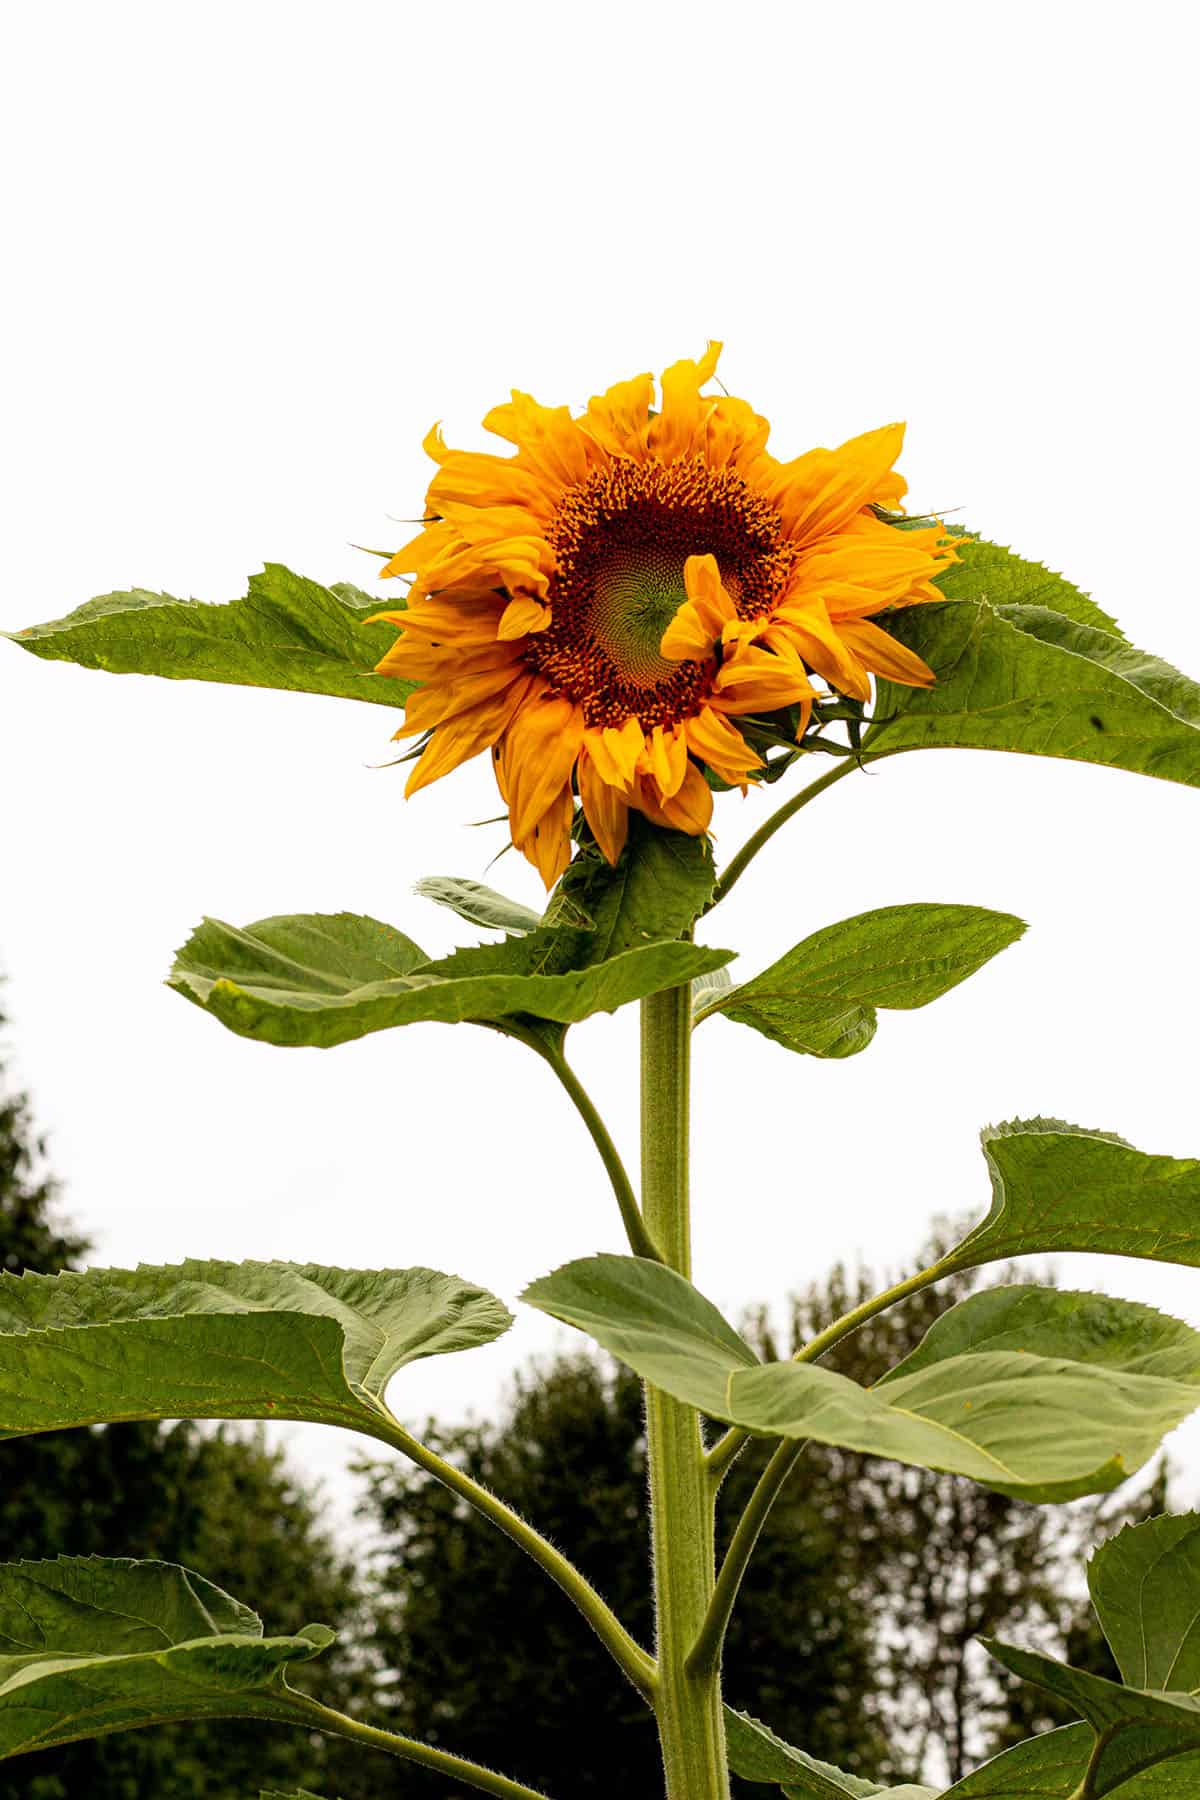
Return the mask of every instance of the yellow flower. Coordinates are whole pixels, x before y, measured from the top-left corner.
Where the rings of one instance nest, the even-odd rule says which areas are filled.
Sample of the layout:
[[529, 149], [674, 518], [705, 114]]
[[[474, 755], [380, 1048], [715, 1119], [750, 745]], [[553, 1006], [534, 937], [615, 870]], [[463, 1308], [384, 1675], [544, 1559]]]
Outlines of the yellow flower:
[[576, 793], [597, 844], [610, 863], [622, 852], [631, 806], [658, 824], [698, 835], [709, 828], [713, 796], [703, 770], [744, 789], [764, 765], [736, 721], [792, 708], [803, 737], [820, 677], [842, 694], [867, 701], [872, 673], [909, 685], [928, 685], [933, 672], [871, 620], [884, 609], [940, 597], [931, 578], [956, 557], [940, 526], [900, 531], [880, 514], [899, 507], [906, 485], [892, 469], [904, 436], [898, 424], [782, 463], [766, 450], [769, 424], [740, 399], [700, 392], [715, 372], [719, 344], [698, 361], [677, 362], [663, 374], [657, 412], [651, 375], [611, 387], [578, 417], [517, 392], [483, 422], [516, 449], [508, 456], [449, 450], [435, 427], [424, 444], [436, 464], [423, 530], [388, 561], [382, 574], [414, 576], [406, 607], [382, 614], [401, 634], [378, 671], [417, 682], [399, 737], [431, 734], [407, 784], [409, 794], [489, 748], [515, 843], [552, 886], [569, 861]]

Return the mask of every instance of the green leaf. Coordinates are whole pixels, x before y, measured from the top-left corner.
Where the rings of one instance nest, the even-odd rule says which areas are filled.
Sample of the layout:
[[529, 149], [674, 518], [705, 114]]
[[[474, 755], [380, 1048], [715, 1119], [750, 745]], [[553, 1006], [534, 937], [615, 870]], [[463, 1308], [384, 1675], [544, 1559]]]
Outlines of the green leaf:
[[428, 877], [418, 881], [413, 889], [415, 893], [451, 910], [464, 919], [482, 928], [501, 930], [509, 934], [524, 935], [538, 928], [541, 919], [535, 912], [488, 887], [470, 880], [448, 877]]
[[780, 1784], [789, 1800], [937, 1800], [936, 1789], [907, 1783], [892, 1788], [845, 1772], [788, 1745], [760, 1722], [728, 1707], [724, 1708], [728, 1758], [731, 1771], [749, 1781]]
[[231, 1717], [286, 1718], [288, 1665], [311, 1660], [334, 1640], [327, 1627], [315, 1625], [292, 1637], [264, 1638], [261, 1622], [253, 1612], [192, 1572], [171, 1564], [88, 1558], [61, 1558], [56, 1561], [0, 1564], [0, 1758], [151, 1723]]
[[1143, 1154], [1115, 1136], [1049, 1118], [991, 1126], [981, 1134], [994, 1194], [989, 1213], [945, 1259], [947, 1269], [969, 1267], [1031, 1253], [1081, 1252], [1119, 1254], [1200, 1268], [1200, 1161]]
[[865, 1049], [876, 1030], [876, 1007], [907, 1010], [924, 1005], [946, 993], [1023, 935], [1025, 924], [1014, 916], [977, 907], [942, 904], [909, 904], [878, 909], [829, 926], [806, 939], [760, 975], [711, 1000], [707, 1009], [751, 1026], [791, 1050], [828, 1058], [846, 1057]]
[[922, 657], [935, 670], [936, 682], [925, 690], [879, 682], [875, 720], [862, 741], [867, 751], [953, 746], [1013, 751], [1071, 759], [1139, 772], [1190, 785], [1200, 785], [1200, 687], [1168, 665], [1128, 645], [1123, 638], [1034, 604], [991, 606], [982, 600], [927, 603], [887, 614], [887, 631]]
[[1097, 1550], [1087, 1571], [1092, 1601], [1124, 1682], [1134, 1688], [1194, 1692], [1200, 1689], [1200, 1516], [1194, 1514], [1158, 1516], [1136, 1526], [1128, 1526]]
[[189, 1261], [168, 1267], [0, 1277], [0, 1438], [120, 1419], [285, 1418], [342, 1425], [371, 1432], [387, 1417], [382, 1398], [390, 1377], [413, 1360], [492, 1342], [512, 1323], [507, 1309], [486, 1290], [433, 1270], [349, 1271], [306, 1265]]
[[[1124, 637], [1116, 621], [1064, 576], [1013, 553], [1012, 549], [970, 536], [956, 545], [960, 561], [951, 567], [936, 581], [940, 591], [950, 600], [983, 600], [995, 608], [1017, 604], [1038, 606], [1085, 625]], [[959, 528], [951, 528], [950, 536], [960, 537]]]
[[1034, 1501], [1060, 1500], [1109, 1490], [1152, 1455], [1163, 1436], [1200, 1404], [1200, 1333], [1147, 1307], [1103, 1297], [1017, 1287], [972, 1296], [939, 1319], [913, 1356], [869, 1390], [817, 1363], [759, 1363], [713, 1305], [673, 1270], [642, 1259], [605, 1256], [575, 1261], [526, 1289], [525, 1301], [585, 1331], [644, 1378], [688, 1404], [761, 1436], [807, 1438], [925, 1468], [966, 1475], [997, 1491]]
[[393, 707], [402, 706], [415, 684], [375, 674], [373, 668], [395, 641], [395, 630], [385, 623], [370, 625], [365, 620], [388, 605], [347, 584], [325, 587], [274, 563], [250, 578], [245, 598], [215, 605], [139, 589], [98, 596], [64, 618], [5, 635], [43, 659], [66, 661], [115, 673], [143, 673], [174, 679], [193, 679], [353, 698]]
[[[1077, 1800], [1096, 1739], [1089, 1725], [1078, 1723], [1039, 1736], [1014, 1746], [972, 1772], [946, 1791], [941, 1800]], [[1119, 1786], [1120, 1800], [1194, 1800], [1200, 1789], [1200, 1756], [1185, 1753], [1132, 1775]]]
[[760, 1367], [754, 1353], [718, 1310], [682, 1276], [648, 1259], [604, 1254], [572, 1262], [529, 1285], [520, 1297], [527, 1303], [590, 1334], [602, 1346], [658, 1386], [715, 1417], [725, 1416], [732, 1371]]
[[550, 901], [543, 923], [552, 926], [572, 923], [573, 913], [582, 912], [591, 922], [589, 941], [578, 946], [578, 966], [603, 961], [650, 942], [680, 938], [688, 930], [710, 902], [716, 875], [709, 840], [650, 825], [636, 813], [631, 813], [629, 839], [614, 869], [592, 847], [580, 851], [569, 866]]
[[242, 1036], [285, 1046], [333, 1046], [388, 1027], [424, 1021], [449, 1023], [467, 1021], [498, 1025], [523, 1014], [565, 1025], [688, 981], [729, 961], [732, 953], [681, 943], [650, 944], [582, 969], [571, 967], [571, 935], [545, 930], [428, 962], [411, 941], [376, 920], [341, 914], [267, 919], [242, 930], [207, 919], [179, 953], [168, 984]]
[[1087, 1800], [1098, 1800], [1124, 1786], [1131, 1776], [1186, 1753], [1200, 1752], [1200, 1697], [1187, 1693], [1144, 1692], [1060, 1663], [1049, 1657], [984, 1638], [980, 1640], [993, 1656], [1018, 1677], [1061, 1698], [1081, 1713], [1101, 1741], [1094, 1754], [1081, 1795]]
[[1076, 1793], [1089, 1763], [1095, 1736], [1086, 1724], [1079, 1723], [1043, 1734], [1010, 1748], [977, 1769], [946, 1790], [942, 1800], [1067, 1800]]
[[287, 1795], [276, 1791], [265, 1791], [260, 1791], [259, 1800], [321, 1800], [321, 1796], [317, 1796], [306, 1790], [301, 1790]]

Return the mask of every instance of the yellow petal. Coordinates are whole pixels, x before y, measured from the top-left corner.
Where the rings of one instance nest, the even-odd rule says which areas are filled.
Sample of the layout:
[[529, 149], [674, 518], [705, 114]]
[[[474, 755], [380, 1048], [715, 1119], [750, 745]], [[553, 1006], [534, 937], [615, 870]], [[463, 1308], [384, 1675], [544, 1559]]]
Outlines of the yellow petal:
[[660, 792], [666, 798], [671, 798], [678, 792], [684, 780], [688, 765], [686, 736], [684, 731], [671, 727], [654, 726], [647, 743], [643, 763], [646, 771], [654, 776]]
[[549, 694], [521, 709], [506, 735], [505, 769], [514, 842], [519, 845], [531, 836], [534, 828], [569, 777], [584, 736], [582, 710], [566, 696]]
[[692, 755], [710, 767], [724, 780], [744, 787], [746, 774], [763, 765], [763, 759], [746, 741], [741, 734], [726, 718], [709, 706], [703, 706], [700, 712], [686, 722], [685, 729], [688, 747]]
[[628, 826], [628, 804], [623, 794], [606, 779], [589, 750], [586, 739], [577, 766], [580, 797], [585, 816], [602, 853], [611, 866], [616, 864], [626, 841]]
[[713, 801], [712, 791], [695, 764], [689, 761], [684, 781], [678, 792], [670, 798], [661, 795], [652, 776], [642, 775], [632, 803], [653, 823], [665, 828], [679, 830], [691, 835], [701, 835], [706, 832], [711, 821]]
[[548, 891], [553, 887], [570, 862], [571, 850], [571, 827], [574, 809], [574, 801], [570, 784], [566, 783], [554, 797], [528, 836], [518, 842], [514, 837], [515, 846], [538, 870]]
[[735, 603], [722, 584], [717, 562], [712, 554], [688, 556], [684, 565], [684, 587], [688, 597], [677, 610], [660, 643], [660, 653], [670, 661], [701, 660], [711, 655], [727, 624], [736, 622], [738, 618]]
[[866, 619], [844, 622], [839, 627], [842, 636], [857, 653], [867, 668], [899, 684], [918, 687], [928, 686], [935, 681], [935, 674], [922, 659], [883, 630]]
[[661, 459], [668, 462], [701, 447], [707, 419], [716, 402], [702, 398], [699, 389], [714, 375], [721, 348], [720, 342], [712, 341], [699, 361], [682, 360], [674, 364], [664, 372], [661, 379], [662, 405], [660, 413], [649, 423], [647, 437], [650, 449]]
[[550, 607], [528, 596], [516, 596], [508, 603], [500, 619], [497, 636], [502, 642], [545, 630], [550, 625], [552, 616]]
[[807, 543], [836, 530], [871, 501], [903, 447], [904, 426], [896, 423], [854, 438], [833, 451], [816, 449], [781, 467], [774, 497], [789, 536], [796, 542]]
[[628, 787], [632, 782], [644, 749], [645, 740], [641, 725], [636, 717], [629, 716], [620, 728], [606, 727], [602, 733], [603, 748], [610, 758], [616, 773], [616, 779]]

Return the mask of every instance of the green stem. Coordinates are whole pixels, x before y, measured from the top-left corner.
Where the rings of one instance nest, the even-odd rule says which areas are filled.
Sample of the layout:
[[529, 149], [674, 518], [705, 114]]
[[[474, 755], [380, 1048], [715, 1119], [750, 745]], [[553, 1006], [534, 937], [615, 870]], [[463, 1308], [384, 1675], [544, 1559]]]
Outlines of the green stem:
[[[931, 1285], [964, 1265], [948, 1258], [896, 1284], [864, 1302], [836, 1320], [806, 1344], [791, 1360], [802, 1363], [815, 1361], [858, 1328], [899, 1301]], [[708, 1471], [715, 1487], [720, 1482], [751, 1434], [732, 1426], [711, 1448], [707, 1457]]]
[[417, 1764], [457, 1783], [461, 1782], [503, 1800], [547, 1800], [543, 1793], [472, 1762], [400, 1735], [377, 1728], [325, 1706], [308, 1696], [290, 1692], [275, 1716], [349, 1740]]
[[406, 1431], [391, 1415], [381, 1417], [374, 1435], [427, 1471], [498, 1527], [558, 1584], [592, 1627], [629, 1680], [646, 1701], [653, 1705], [658, 1684], [654, 1661], [634, 1639], [600, 1595], [569, 1560], [496, 1495]]
[[842, 761], [776, 810], [752, 835], [731, 861], [715, 885], [709, 910], [723, 900], [757, 854], [790, 819], [813, 799], [867, 763], [896, 752], [883, 751]]
[[741, 1516], [723, 1561], [709, 1606], [689, 1659], [689, 1668], [697, 1675], [718, 1668], [725, 1636], [745, 1571], [771, 1508], [805, 1447], [805, 1441], [784, 1440], [776, 1447]]
[[664, 1259], [648, 1230], [624, 1164], [597, 1109], [560, 1049], [548, 1047], [535, 1033], [517, 1031], [507, 1024], [505, 1030], [528, 1044], [553, 1070], [586, 1126], [608, 1175], [616, 1198], [630, 1247], [634, 1255], [657, 1261]]
[[[714, 1504], [706, 1474], [700, 1415], [695, 1409], [646, 1384], [647, 1438], [659, 1674], [655, 1703], [669, 1800], [730, 1800], [719, 1675], [716, 1666], [697, 1672], [688, 1668], [688, 1655], [702, 1627], [714, 1589]], [[669, 1266], [686, 1276], [690, 1274], [690, 1223], [688, 1195], [690, 988], [685, 985], [642, 1001], [641, 1071], [643, 1200], [646, 1223]]]

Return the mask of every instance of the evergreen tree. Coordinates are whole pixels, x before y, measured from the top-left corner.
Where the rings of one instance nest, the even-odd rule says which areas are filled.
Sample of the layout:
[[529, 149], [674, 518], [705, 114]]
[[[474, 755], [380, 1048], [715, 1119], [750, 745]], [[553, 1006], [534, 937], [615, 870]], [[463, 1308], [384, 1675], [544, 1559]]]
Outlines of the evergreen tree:
[[[350, 1644], [361, 1634], [359, 1589], [354, 1567], [336, 1555], [322, 1526], [317, 1497], [294, 1478], [281, 1451], [269, 1448], [263, 1439], [191, 1425], [127, 1424], [0, 1441], [0, 1561], [71, 1555], [135, 1556], [176, 1561], [194, 1568], [260, 1610], [269, 1631], [292, 1632], [313, 1619], [329, 1624]], [[369, 1758], [331, 1740], [233, 1721], [216, 1725], [164, 1727], [120, 1734], [0, 1763], [0, 1800], [255, 1800], [261, 1787], [310, 1788], [349, 1800], [373, 1800], [379, 1791]], [[6, 1271], [54, 1273], [84, 1257], [89, 1245], [62, 1221], [56, 1184], [48, 1172], [25, 1096], [9, 1091], [0, 1059], [0, 1259]], [[331, 1653], [307, 1671], [314, 1690], [334, 1704], [353, 1704], [362, 1679], [346, 1656]]]

